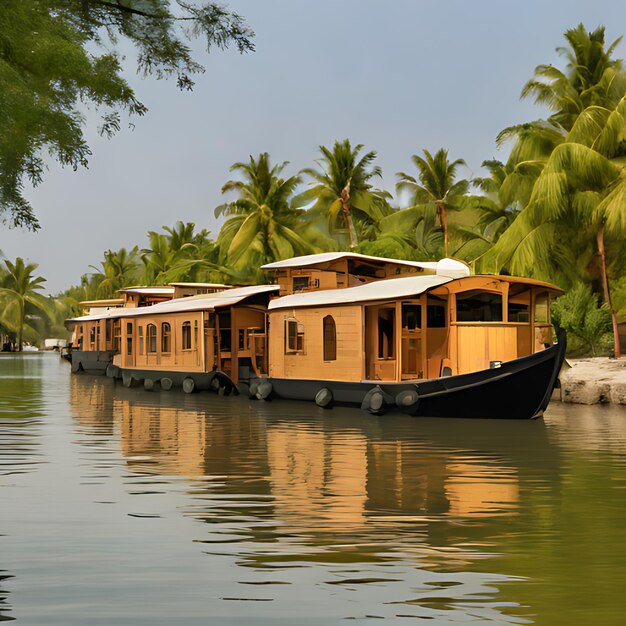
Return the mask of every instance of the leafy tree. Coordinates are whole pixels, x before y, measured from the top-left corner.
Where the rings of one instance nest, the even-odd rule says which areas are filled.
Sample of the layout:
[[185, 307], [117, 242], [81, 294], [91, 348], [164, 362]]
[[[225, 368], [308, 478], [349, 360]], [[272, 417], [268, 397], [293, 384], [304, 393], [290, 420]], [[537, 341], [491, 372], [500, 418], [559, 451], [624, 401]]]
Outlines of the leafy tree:
[[292, 206], [290, 200], [300, 181], [300, 176], [281, 177], [287, 162], [271, 166], [269, 153], [261, 153], [257, 159], [251, 157], [248, 163], [239, 162], [230, 167], [231, 171], [239, 173], [243, 180], [230, 180], [222, 188], [222, 193], [235, 192], [238, 196], [237, 200], [218, 206], [215, 210], [215, 217], [224, 216], [228, 218], [221, 228], [217, 241], [220, 249], [220, 261], [234, 271], [248, 270], [254, 273], [261, 264], [318, 251], [303, 235], [302, 222], [303, 211]]
[[186, 0], [3, 0], [0, 15], [0, 216], [13, 225], [37, 229], [39, 225], [32, 208], [24, 196], [25, 180], [36, 186], [42, 182], [45, 168], [44, 155], [48, 154], [63, 166], [86, 166], [91, 152], [84, 136], [85, 107], [98, 110], [102, 117], [100, 132], [107, 137], [113, 135], [122, 126], [122, 113], [137, 116], [145, 114], [147, 109], [123, 76], [120, 53], [116, 50], [121, 37], [135, 46], [138, 72], [160, 78], [174, 76], [180, 88], [190, 90], [193, 86], [193, 75], [205, 70], [192, 56], [188, 41], [203, 36], [208, 47], [224, 48], [233, 43], [240, 52], [253, 51], [252, 33], [239, 15], [211, 2], [196, 3]]
[[98, 283], [96, 293], [98, 297], [112, 297], [118, 290], [135, 282], [137, 278], [138, 262], [138, 249], [136, 245], [129, 253], [124, 247], [116, 252], [109, 250], [104, 253], [104, 260], [100, 263], [101, 269], [91, 266], [96, 272]]
[[353, 250], [358, 244], [357, 228], [361, 229], [365, 236], [370, 236], [377, 231], [372, 229], [379, 221], [391, 212], [387, 201], [389, 194], [373, 187], [370, 182], [375, 177], [380, 177], [382, 173], [380, 167], [372, 165], [377, 155], [374, 150], [361, 155], [364, 145], [358, 144], [353, 148], [349, 139], [334, 142], [332, 150], [324, 146], [319, 147], [323, 157], [317, 161], [318, 169], [312, 168], [303, 169], [302, 173], [312, 179], [309, 188], [294, 199], [296, 206], [312, 205], [309, 211], [309, 217], [313, 220], [323, 219], [327, 224], [329, 233], [341, 232], [340, 223], [347, 230], [349, 246]]
[[551, 308], [552, 318], [555, 323], [566, 331], [577, 340], [583, 349], [591, 351], [593, 356], [597, 356], [605, 352], [611, 341], [611, 333], [612, 327], [610, 310], [606, 304], [600, 305], [598, 295], [593, 293], [590, 286], [580, 282], [565, 294], [554, 301]]
[[465, 165], [465, 161], [460, 159], [450, 162], [448, 158], [448, 151], [442, 148], [433, 155], [427, 150], [423, 149], [424, 157], [414, 154], [411, 158], [418, 171], [417, 178], [404, 172], [397, 172], [398, 181], [397, 188], [399, 193], [406, 191], [410, 192], [413, 205], [430, 205], [434, 208], [443, 232], [445, 256], [449, 256], [449, 237], [446, 213], [450, 211], [459, 211], [462, 207], [462, 202], [469, 190], [469, 183], [466, 179], [456, 180], [459, 166]]
[[624, 78], [621, 61], [611, 58], [622, 36], [606, 47], [604, 26], [600, 26], [590, 33], [581, 22], [577, 27], [568, 29], [564, 34], [568, 47], [557, 47], [557, 52], [566, 59], [565, 69], [561, 70], [551, 65], [540, 65], [535, 68], [534, 78], [528, 81], [522, 91], [521, 98], [533, 97], [536, 103], [547, 106], [554, 113], [549, 117], [549, 122], [570, 130], [583, 110], [591, 106], [616, 106], [624, 92]]
[[18, 257], [14, 263], [8, 259], [4, 261], [5, 269], [0, 286], [0, 295], [3, 301], [2, 313], [3, 325], [14, 328], [17, 336], [17, 350], [22, 351], [24, 331], [27, 324], [27, 315], [35, 310], [40, 313], [47, 314], [47, 305], [46, 298], [38, 292], [43, 289], [44, 278], [32, 275], [39, 265], [35, 264], [26, 264], [23, 259]]

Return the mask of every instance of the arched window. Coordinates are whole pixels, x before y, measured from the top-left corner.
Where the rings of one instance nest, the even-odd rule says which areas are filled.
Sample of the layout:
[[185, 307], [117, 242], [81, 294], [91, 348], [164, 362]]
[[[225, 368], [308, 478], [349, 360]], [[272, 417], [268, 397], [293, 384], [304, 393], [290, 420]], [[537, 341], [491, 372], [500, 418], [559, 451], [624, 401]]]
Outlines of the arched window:
[[182, 350], [192, 350], [191, 329], [191, 324], [188, 320], [182, 323]]
[[147, 353], [157, 353], [157, 332], [155, 324], [148, 324], [147, 329], [146, 335], [147, 343]]
[[324, 361], [332, 361], [336, 360], [336, 325], [333, 317], [329, 315], [323, 318], [323, 349]]
[[162, 332], [161, 336], [162, 342], [161, 349], [162, 353], [171, 353], [171, 327], [169, 323], [163, 321], [161, 328]]

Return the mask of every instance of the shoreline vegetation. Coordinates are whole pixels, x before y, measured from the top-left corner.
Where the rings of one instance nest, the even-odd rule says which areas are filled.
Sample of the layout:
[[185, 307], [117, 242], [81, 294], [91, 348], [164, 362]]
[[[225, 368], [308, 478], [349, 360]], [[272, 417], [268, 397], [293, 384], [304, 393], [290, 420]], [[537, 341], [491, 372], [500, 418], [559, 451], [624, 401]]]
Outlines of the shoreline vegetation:
[[424, 261], [450, 256], [467, 262], [475, 273], [506, 273], [550, 281], [568, 292], [553, 304], [553, 320], [568, 332], [572, 356], [620, 356], [619, 323], [626, 321], [626, 76], [623, 60], [613, 57], [619, 39], [608, 45], [602, 25], [589, 33], [582, 24], [565, 32], [565, 46], [559, 49], [563, 66], [539, 65], [520, 93], [549, 111], [549, 116], [502, 129], [495, 144], [511, 148], [506, 161], [484, 160], [482, 177], [464, 178], [465, 162], [442, 148], [434, 151], [423, 149], [411, 157], [409, 170], [397, 173], [395, 195], [376, 186], [382, 175], [375, 151], [345, 139], [322, 147], [315, 165], [298, 170], [286, 162], [274, 162], [266, 152], [231, 166], [233, 177], [222, 188], [226, 202], [215, 209], [215, 216], [224, 220], [216, 237], [192, 223], [177, 222], [174, 226], [148, 232], [145, 245], [106, 251], [102, 261], [81, 277], [81, 282], [50, 299], [38, 295], [43, 279], [35, 276], [37, 265], [6, 261], [0, 272], [0, 298], [5, 304], [0, 315], [0, 333], [12, 340], [38, 342], [46, 335], [59, 336], [64, 318], [80, 313], [79, 301], [112, 297], [118, 289], [134, 284], [160, 285], [175, 281], [257, 284], [265, 280], [258, 266], [296, 255], [338, 250], [351, 250], [369, 255]]

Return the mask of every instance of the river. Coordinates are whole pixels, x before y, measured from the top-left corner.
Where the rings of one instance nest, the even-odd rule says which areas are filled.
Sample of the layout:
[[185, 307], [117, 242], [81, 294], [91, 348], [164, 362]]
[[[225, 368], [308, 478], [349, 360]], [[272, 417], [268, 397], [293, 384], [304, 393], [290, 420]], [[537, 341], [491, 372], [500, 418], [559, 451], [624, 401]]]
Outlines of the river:
[[375, 417], [354, 409], [323, 410], [309, 403], [257, 402], [246, 398], [127, 389], [104, 377], [74, 376], [55, 353], [0, 356], [0, 619], [26, 626], [249, 625], [413, 624], [527, 624], [580, 626], [624, 624], [623, 591], [626, 580], [626, 409], [617, 407], [552, 404], [543, 420], [525, 422], [412, 418], [395, 415]]

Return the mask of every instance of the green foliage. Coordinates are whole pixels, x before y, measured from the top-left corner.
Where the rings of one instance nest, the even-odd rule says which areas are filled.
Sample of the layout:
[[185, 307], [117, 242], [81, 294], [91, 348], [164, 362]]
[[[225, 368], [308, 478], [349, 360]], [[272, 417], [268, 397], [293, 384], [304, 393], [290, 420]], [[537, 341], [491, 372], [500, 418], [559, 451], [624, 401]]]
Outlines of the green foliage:
[[446, 214], [451, 211], [460, 211], [469, 189], [469, 181], [462, 179], [457, 181], [457, 172], [459, 167], [465, 165], [465, 160], [459, 159], [451, 162], [448, 158], [448, 151], [442, 148], [433, 155], [427, 150], [423, 149], [424, 157], [413, 155], [411, 158], [418, 171], [417, 178], [404, 172], [397, 172], [398, 181], [397, 187], [398, 193], [409, 192], [411, 196], [411, 201], [413, 205], [433, 208], [443, 234], [445, 256], [449, 256], [449, 234]]
[[47, 316], [50, 302], [38, 292], [43, 289], [44, 278], [33, 275], [38, 266], [38, 264], [26, 264], [22, 258], [17, 258], [14, 263], [6, 258], [0, 277], [0, 328], [16, 337], [17, 351], [22, 351], [25, 332], [29, 339], [37, 334], [33, 327], [33, 320]]
[[308, 212], [308, 219], [313, 223], [322, 223], [331, 235], [348, 235], [348, 243], [351, 248], [355, 248], [360, 240], [374, 240], [378, 233], [378, 223], [392, 211], [388, 203], [389, 194], [373, 187], [371, 180], [382, 175], [380, 167], [372, 165], [376, 158], [376, 151], [370, 151], [360, 155], [364, 147], [361, 143], [353, 147], [347, 138], [342, 141], [335, 141], [332, 150], [324, 146], [319, 147], [323, 157], [317, 161], [318, 168], [306, 168], [301, 172], [312, 179], [308, 189], [293, 199], [294, 206], [303, 207], [312, 205]]
[[182, 0], [3, 0], [0, 16], [0, 215], [8, 224], [38, 229], [37, 218], [23, 194], [25, 181], [35, 186], [42, 182], [45, 168], [44, 158], [47, 153], [60, 164], [75, 169], [86, 165], [91, 152], [84, 136], [85, 118], [83, 107], [95, 109], [101, 113], [101, 134], [111, 136], [121, 128], [123, 114], [142, 116], [147, 110], [123, 76], [120, 56], [116, 49], [120, 37], [134, 44], [137, 55], [137, 69], [145, 75], [151, 74], [159, 78], [175, 76], [179, 87], [188, 90], [193, 87], [192, 75], [205, 70], [192, 56], [188, 40], [203, 36], [208, 46], [223, 48], [233, 43], [242, 52], [253, 50], [252, 34], [240, 16], [215, 3], [196, 4]]
[[271, 165], [269, 154], [263, 153], [256, 159], [251, 156], [248, 163], [235, 163], [230, 170], [240, 174], [243, 180], [230, 180], [223, 186], [222, 193], [234, 192], [239, 196], [235, 201], [216, 207], [215, 217], [223, 215], [229, 218], [223, 225], [217, 240], [220, 263], [238, 272], [247, 272], [254, 276], [260, 265], [294, 256], [319, 251], [303, 236], [302, 219], [304, 211], [293, 207], [291, 199], [300, 181], [299, 175], [284, 178], [280, 175], [288, 164]]
[[567, 331], [570, 343], [569, 352], [580, 353], [581, 351], [590, 352], [594, 356], [609, 354], [612, 338], [612, 326], [610, 310], [606, 304], [600, 305], [598, 295], [593, 293], [590, 286], [580, 282], [568, 292], [553, 302], [551, 309], [553, 322]]

